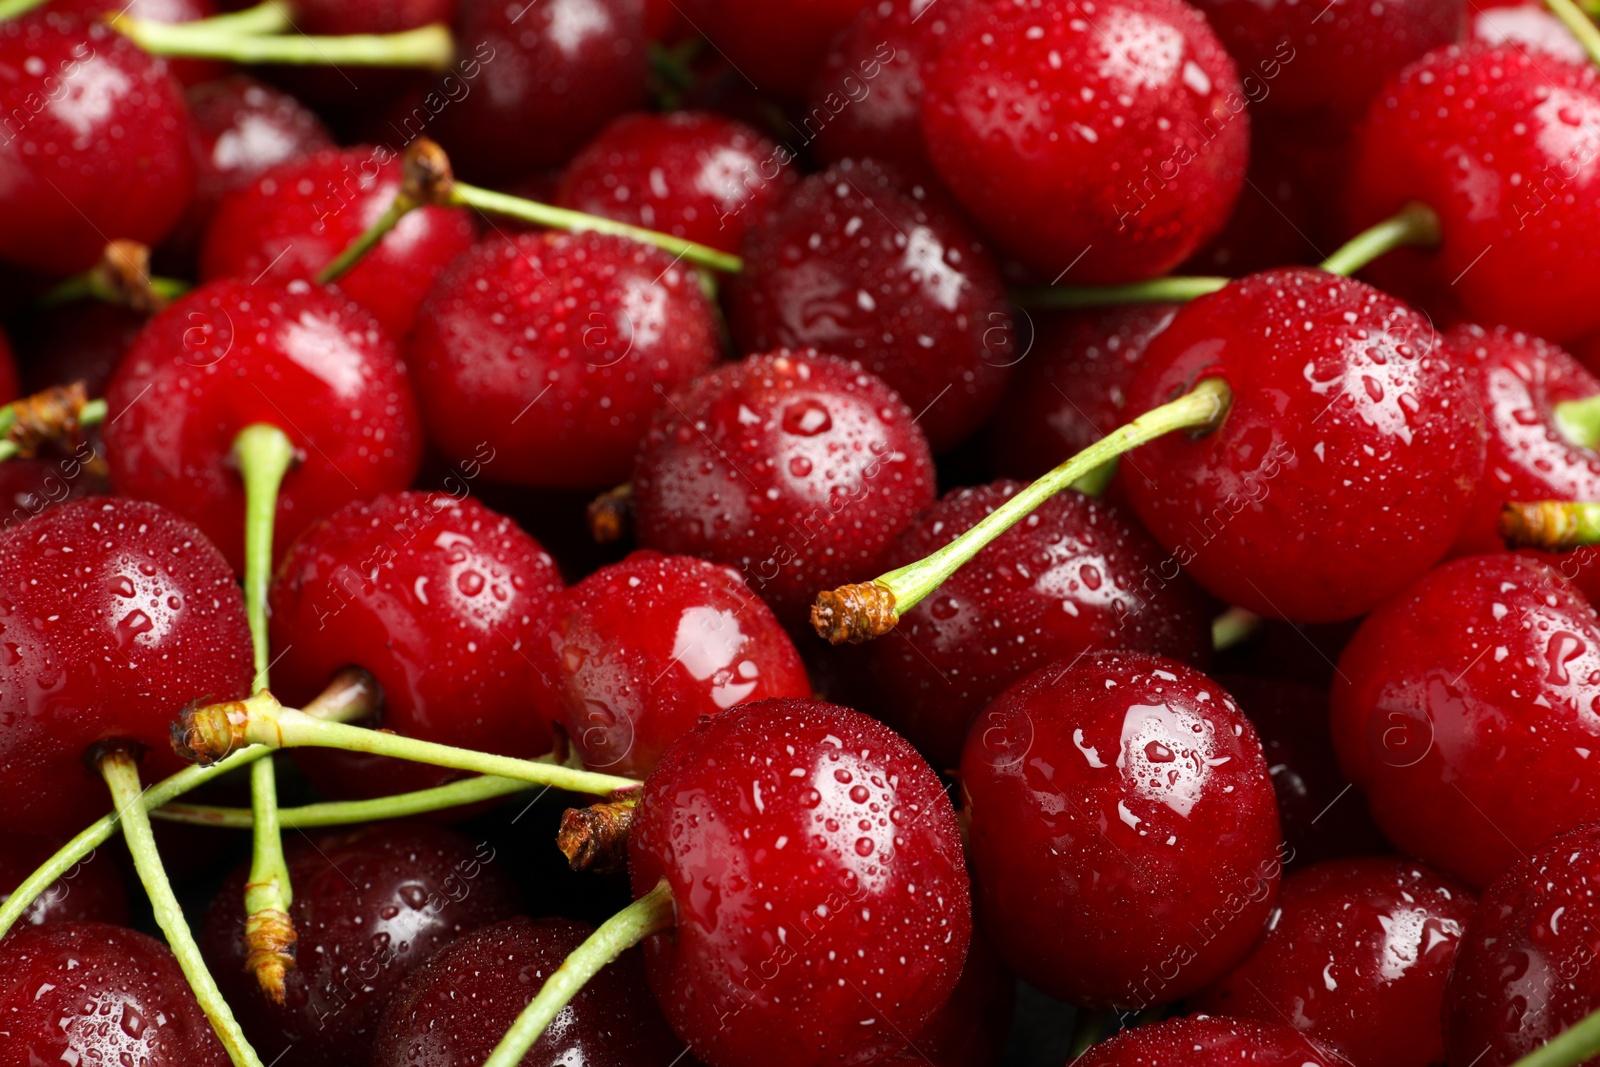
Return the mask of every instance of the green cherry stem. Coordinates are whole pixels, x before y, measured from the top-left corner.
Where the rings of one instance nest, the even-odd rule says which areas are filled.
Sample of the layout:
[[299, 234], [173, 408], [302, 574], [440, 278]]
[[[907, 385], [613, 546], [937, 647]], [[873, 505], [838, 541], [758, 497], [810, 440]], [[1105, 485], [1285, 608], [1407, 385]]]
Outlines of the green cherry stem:
[[1389, 219], [1383, 221], [1358, 234], [1320, 264], [1324, 271], [1349, 277], [1389, 251], [1405, 247], [1435, 247], [1440, 240], [1440, 225], [1437, 213], [1421, 202], [1411, 202]]
[[287, 32], [295, 28], [290, 8], [276, 0], [267, 1], [235, 12], [219, 14], [207, 18], [180, 24], [190, 31], [198, 30], [225, 31], [236, 34], [261, 35]]
[[1499, 519], [1499, 531], [1509, 549], [1531, 548], [1549, 552], [1560, 552], [1600, 542], [1600, 503], [1563, 501], [1510, 502], [1504, 506]]
[[1212, 638], [1214, 651], [1223, 651], [1241, 644], [1250, 637], [1260, 628], [1262, 621], [1261, 617], [1245, 609], [1237, 607], [1231, 607], [1214, 619], [1212, 625]]
[[1091, 471], [1149, 441], [1180, 429], [1207, 434], [1224, 420], [1233, 396], [1229, 387], [1221, 378], [1206, 378], [1178, 399], [1146, 412], [1042, 476], [940, 550], [912, 564], [888, 572], [869, 582], [843, 586], [820, 594], [811, 610], [811, 621], [818, 634], [834, 644], [863, 642], [889, 632], [902, 614], [919, 603], [987, 545], [1045, 501]]
[[1553, 416], [1557, 430], [1567, 442], [1577, 447], [1593, 449], [1600, 445], [1600, 395], [1575, 400], [1563, 401], [1554, 405]]
[[163, 56], [213, 59], [248, 64], [279, 64], [333, 66], [367, 66], [445, 70], [454, 62], [455, 48], [449, 28], [441, 22], [398, 33], [324, 36], [240, 32], [236, 24], [217, 25], [209, 20], [187, 24], [164, 24], [118, 14], [108, 19], [110, 25], [149, 53]]
[[145, 806], [137, 765], [132, 755], [124, 749], [112, 749], [99, 759], [99, 769], [109, 787], [138, 876], [145, 887], [156, 919], [193, 992], [235, 1067], [262, 1067], [262, 1062], [251, 1047], [203, 960], [170, 883], [156, 847], [152, 827]]
[[48, 2], [48, 0], [0, 0], [0, 21], [6, 20], [20, 16]]
[[1515, 1061], [1512, 1067], [1574, 1067], [1587, 1061], [1600, 1052], [1600, 1010], [1587, 1015], [1542, 1045]]
[[1586, 13], [1571, 0], [1545, 0], [1546, 5], [1555, 16], [1569, 29], [1582, 45], [1593, 63], [1600, 64], [1600, 30]]
[[647, 893], [604, 922], [552, 972], [539, 991], [523, 1010], [484, 1063], [483, 1067], [517, 1067], [557, 1014], [580, 992], [587, 981], [624, 952], [649, 936], [671, 929], [676, 924], [675, 907], [669, 884], [663, 879]]
[[[317, 803], [281, 809], [277, 814], [280, 827], [297, 829], [346, 825], [409, 817], [487, 800], [497, 799], [540, 787], [527, 781], [489, 776], [478, 776], [418, 791], [365, 800]], [[165, 821], [224, 828], [248, 829], [254, 825], [252, 809], [244, 808], [174, 803], [152, 812], [153, 817]], [[554, 759], [542, 756], [537, 762]]]

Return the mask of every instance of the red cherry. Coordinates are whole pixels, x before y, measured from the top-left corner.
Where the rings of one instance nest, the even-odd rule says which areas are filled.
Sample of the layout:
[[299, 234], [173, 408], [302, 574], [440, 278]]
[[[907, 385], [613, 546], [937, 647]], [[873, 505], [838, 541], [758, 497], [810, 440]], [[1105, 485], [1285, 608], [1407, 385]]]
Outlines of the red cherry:
[[1000, 1067], [1015, 1015], [1016, 979], [1007, 972], [981, 932], [974, 928], [960, 979], [947, 1001], [921, 1030], [910, 1037], [904, 1049], [874, 1061], [876, 1067]]
[[719, 329], [714, 310], [691, 270], [676, 264], [666, 252], [628, 239], [587, 232], [490, 236], [445, 271], [422, 309], [408, 351], [433, 442], [456, 461], [478, 457], [495, 480], [542, 487], [607, 488], [622, 481], [662, 391], [677, 387], [713, 364], [719, 355]]
[[[90, 859], [76, 865], [42, 892], [18, 918], [15, 931], [46, 924], [88, 920], [124, 926], [129, 922], [128, 898], [121, 876], [112, 860], [96, 852]], [[0, 832], [0, 901], [4, 901], [21, 883], [56, 852], [60, 842], [52, 838], [26, 833]]]
[[1274, 1023], [1284, 1020], [1355, 1067], [1429, 1067], [1442, 1061], [1444, 1044], [1439, 1022], [1447, 975], [1477, 898], [1463, 886], [1419, 864], [1396, 858], [1336, 859], [1287, 876], [1264, 938], [1233, 972], [1186, 1005], [1191, 1008]]
[[94, 443], [85, 440], [64, 458], [13, 458], [0, 464], [0, 536], [8, 536], [15, 531], [16, 526], [52, 507], [70, 500], [109, 494], [110, 488], [103, 478], [88, 465], [94, 454]]
[[396, 33], [438, 22], [449, 22], [456, 10], [455, 0], [296, 0], [294, 11], [296, 29], [304, 34], [325, 35], [378, 34]]
[[[519, 917], [481, 928], [447, 945], [410, 974], [395, 995], [378, 1029], [370, 1062], [373, 1067], [479, 1067], [550, 974], [594, 931], [590, 924], [557, 918], [534, 921]], [[647, 987], [639, 954], [632, 951], [603, 969], [556, 1017], [528, 1054], [529, 1062], [607, 1067], [671, 1067], [683, 1050], [661, 1016]]]
[[65, 274], [96, 263], [110, 235], [154, 245], [172, 229], [184, 213], [194, 184], [187, 115], [181, 95], [163, 60], [149, 55], [107, 25], [46, 12], [0, 22], [0, 112], [7, 116], [7, 137], [0, 149], [0, 258], [46, 273]]
[[901, 193], [888, 175], [871, 164], [845, 163], [805, 179], [788, 199], [747, 237], [742, 250], [746, 267], [730, 291], [730, 325], [737, 344], [746, 352], [781, 347], [812, 347], [854, 359], [894, 388], [913, 409], [936, 451], [953, 446], [982, 424], [999, 398], [1015, 356], [1011, 315], [996, 265], [951, 207], [923, 192]]
[[1583, 46], [1572, 33], [1541, 0], [1477, 0], [1468, 13], [1466, 39], [1490, 46], [1504, 45], [1522, 50], [1548, 54], [1574, 64], [1587, 64], [1589, 60]]
[[764, 700], [704, 718], [664, 754], [642, 789], [628, 842], [630, 880], [636, 897], [667, 880], [676, 909], [676, 929], [644, 941], [648, 979], [667, 1019], [698, 1056], [721, 1067], [785, 1064], [866, 1064], [903, 1046], [951, 995], [961, 972], [971, 927], [968, 881], [953, 810], [936, 776], [902, 738], [863, 714], [815, 700]]
[[888, 544], [934, 497], [934, 470], [926, 441], [904, 402], [882, 381], [844, 360], [816, 353], [780, 350], [712, 371], [670, 397], [660, 408], [640, 450], [632, 481], [636, 533], [641, 544], [667, 553], [693, 555], [736, 567], [790, 628], [802, 625], [816, 591], [875, 573]]
[[143, 770], [148, 780], [182, 769], [167, 740], [175, 710], [196, 699], [237, 699], [248, 692], [253, 657], [241, 596], [227, 563], [195, 527], [153, 503], [116, 498], [66, 503], [28, 521], [25, 535], [0, 541], [0, 715], [7, 728], [0, 733], [0, 829], [65, 836], [109, 809], [109, 795], [83, 777], [81, 761], [87, 749], [100, 740], [125, 739], [146, 746]]
[[15, 355], [4, 333], [0, 331], [0, 403], [8, 403], [20, 396], [19, 376]]
[[1049, 280], [1068, 275], [1073, 284], [1128, 282], [1162, 274], [1175, 267], [1223, 227], [1244, 180], [1249, 145], [1249, 120], [1236, 69], [1200, 13], [1179, 0], [1109, 0], [1088, 20], [1071, 0], [1002, 0], [966, 6], [955, 14], [937, 57], [924, 72], [923, 128], [929, 159], [951, 190], [1000, 246]]
[[691, 23], [707, 35], [721, 54], [763, 92], [790, 99], [802, 98], [832, 38], [869, 4], [869, 0], [793, 0], [780, 4], [752, 4], [737, 0], [694, 0], [688, 6]]
[[1376, 98], [1357, 138], [1354, 170], [1347, 184], [1351, 223], [1358, 228], [1386, 217], [1412, 199], [1427, 203], [1440, 217], [1441, 242], [1435, 251], [1400, 250], [1381, 259], [1369, 272], [1379, 283], [1444, 315], [1514, 326], [1562, 343], [1600, 326], [1600, 310], [1582, 280], [1600, 272], [1600, 175], [1578, 162], [1594, 153], [1588, 146], [1600, 127], [1600, 76], [1591, 63], [1572, 63], [1511, 47], [1468, 45], [1435, 50], [1408, 68]]
[[562, 178], [557, 202], [564, 207], [671, 234], [735, 253], [745, 232], [768, 215], [796, 180], [791, 150], [782, 149], [750, 127], [727, 118], [706, 113], [678, 111], [664, 115], [628, 114], [613, 121], [570, 162]]
[[[1323, 237], [1326, 198], [1321, 198], [1319, 185], [1302, 177], [1296, 158], [1280, 149], [1281, 138], [1269, 122], [1252, 120], [1250, 164], [1246, 181], [1224, 226], [1208, 243], [1177, 268], [1177, 273], [1234, 277], [1281, 266], [1318, 263], [1326, 258], [1313, 239]], [[1327, 144], [1322, 124], [1309, 124], [1313, 127], [1321, 145]], [[1300, 120], [1279, 120], [1283, 124], [1292, 124]]]
[[1084, 1067], [1149, 1067], [1153, 1064], [1184, 1064], [1188, 1067], [1330, 1067], [1343, 1061], [1326, 1052], [1288, 1025], [1233, 1018], [1193, 1015], [1130, 1028], [1092, 1047], [1074, 1062]]
[[200, 941], [206, 960], [250, 1040], [266, 1062], [292, 1048], [288, 1063], [333, 1067], [366, 1062], [381, 1019], [405, 977], [447, 943], [478, 927], [509, 918], [517, 909], [517, 891], [507, 872], [494, 862], [494, 850], [441, 827], [414, 823], [392, 823], [285, 840], [289, 874], [295, 895], [289, 912], [298, 935], [296, 967], [287, 973], [285, 1004], [271, 1003], [245, 968], [243, 892], [249, 865], [240, 866], [221, 886], [206, 915]]
[[[273, 691], [294, 707], [317, 695], [340, 668], [355, 663], [373, 674], [385, 693], [380, 725], [408, 737], [531, 759], [550, 750], [549, 723], [529, 710], [529, 696], [542, 681], [533, 661], [562, 583], [554, 563], [536, 540], [475, 501], [436, 493], [397, 493], [349, 504], [306, 529], [286, 554], [270, 592]], [[324, 791], [337, 796], [379, 796], [442, 784], [460, 775], [434, 767], [333, 751], [303, 750], [295, 755]]]
[[663, 750], [689, 730], [701, 716], [723, 712], [739, 703], [770, 698], [810, 696], [812, 690], [797, 650], [768, 607], [752, 593], [737, 570], [697, 559], [642, 551], [598, 571], [566, 591], [550, 613], [552, 620], [542, 671], [552, 686], [553, 713], [561, 722], [587, 768], [642, 779], [655, 766]]
[[0, 1044], [0, 1066], [25, 1067], [47, 1063], [138, 1064], [142, 1067], [227, 1067], [229, 1060], [170, 951], [156, 939], [124, 927], [78, 920], [17, 931], [0, 943], [0, 1008], [6, 1040]]
[[1476, 886], [1486, 885], [1525, 852], [1559, 832], [1600, 819], [1600, 789], [1589, 770], [1588, 755], [1600, 746], [1600, 719], [1591, 705], [1600, 674], [1600, 618], [1569, 584], [1547, 567], [1524, 557], [1504, 554], [1459, 560], [1434, 570], [1366, 619], [1341, 657], [1332, 695], [1332, 729], [1340, 764], [1351, 780], [1366, 792], [1375, 819], [1396, 846]]
[[274, 543], [279, 559], [300, 529], [352, 499], [406, 487], [419, 467], [422, 436], [406, 366], [372, 314], [330, 290], [300, 281], [283, 284], [220, 280], [204, 286], [169, 306], [152, 320], [123, 361], [106, 392], [110, 413], [103, 436], [116, 490], [165, 504], [202, 526], [237, 568], [243, 561], [244, 492], [231, 451], [236, 435], [248, 425], [262, 421], [282, 428], [296, 445], [298, 462], [285, 477], [279, 498]]
[[1141, 652], [1095, 652], [1042, 669], [1006, 690], [982, 712], [969, 734], [961, 765], [981, 924], [1010, 969], [1048, 995], [1091, 1007], [1143, 1007], [1179, 999], [1221, 977], [1244, 956], [1260, 932], [1276, 897], [1283, 855], [1271, 780], [1253, 727], [1226, 693], [1192, 668]]
[[1192, 576], [1219, 598], [1259, 613], [1299, 621], [1330, 621], [1361, 614], [1398, 591], [1443, 556], [1460, 527], [1483, 471], [1484, 427], [1460, 373], [1425, 318], [1370, 286], [1312, 269], [1289, 269], [1252, 275], [1187, 305], [1150, 344], [1128, 393], [1127, 410], [1139, 413], [1167, 401], [1204, 377], [1221, 376], [1233, 390], [1232, 404], [1220, 429], [1198, 438], [1172, 434], [1134, 451], [1124, 465], [1124, 489], [1142, 521]]
[[[218, 14], [217, 5], [211, 0], [51, 0], [49, 9], [53, 13], [81, 16], [87, 21], [98, 21], [112, 15], [125, 15], [132, 18], [153, 23], [176, 24], [212, 17]], [[166, 60], [170, 73], [185, 86], [194, 86], [226, 76], [227, 68], [220, 62], [207, 60], [170, 58]]]

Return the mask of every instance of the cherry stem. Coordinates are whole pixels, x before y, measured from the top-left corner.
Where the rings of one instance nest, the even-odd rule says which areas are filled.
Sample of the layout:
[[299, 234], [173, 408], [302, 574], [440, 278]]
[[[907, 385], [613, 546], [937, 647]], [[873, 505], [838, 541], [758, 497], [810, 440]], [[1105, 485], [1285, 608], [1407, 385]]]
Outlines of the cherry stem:
[[175, 279], [155, 277], [150, 274], [150, 248], [142, 243], [124, 239], [111, 241], [106, 246], [98, 263], [87, 271], [68, 278], [41, 297], [38, 302], [43, 307], [55, 307], [80, 300], [89, 299], [127, 308], [144, 315], [152, 315], [191, 289], [188, 283]]
[[1546, 5], [1555, 16], [1571, 31], [1581, 44], [1593, 62], [1600, 64], [1600, 30], [1585, 12], [1571, 0], [1545, 0]]
[[619, 542], [632, 527], [632, 505], [633, 489], [630, 483], [624, 483], [597, 496], [586, 508], [586, 519], [592, 539], [598, 544]]
[[[318, 803], [281, 809], [278, 813], [279, 826], [289, 828], [303, 828], [335, 826], [409, 817], [487, 800], [491, 800], [538, 788], [527, 781], [489, 776], [478, 776], [422, 790], [366, 800]], [[156, 819], [193, 825], [240, 829], [251, 828], [254, 823], [252, 810], [247, 808], [175, 803], [151, 812]], [[547, 760], [554, 762], [553, 757], [541, 757], [536, 761]]]
[[188, 30], [202, 29], [243, 34], [272, 34], [286, 32], [295, 28], [289, 7], [274, 0], [267, 1], [235, 12], [225, 13], [180, 24]]
[[20, 16], [48, 2], [48, 0], [0, 0], [0, 21], [6, 20]]
[[1245, 609], [1237, 607], [1231, 607], [1212, 621], [1212, 638], [1214, 651], [1223, 651], [1239, 645], [1250, 637], [1259, 629], [1262, 622], [1261, 617]]
[[300, 710], [284, 707], [265, 689], [246, 700], [226, 702], [186, 710], [173, 728], [174, 748], [183, 757], [203, 764], [223, 757], [241, 744], [264, 744], [274, 748], [325, 747], [391, 757], [556, 787], [570, 791], [603, 795], [638, 788], [638, 781], [549, 763], [492, 754], [319, 719]]
[[1220, 290], [1233, 279], [1217, 276], [1167, 276], [1130, 284], [1103, 286], [1050, 286], [1023, 288], [1012, 293], [1013, 302], [1025, 308], [1046, 309], [1086, 308], [1138, 304], [1183, 303]]
[[1515, 1061], [1512, 1067], [1572, 1067], [1585, 1062], [1600, 1052], [1600, 1010], [1587, 1015], [1542, 1045]]
[[261, 1061], [251, 1047], [204, 961], [169, 881], [155, 843], [135, 758], [125, 749], [112, 749], [99, 759], [99, 769], [109, 787], [138, 876], [145, 887], [156, 919], [194, 994], [235, 1067], [261, 1067]]
[[441, 22], [398, 33], [321, 36], [241, 32], [237, 23], [217, 23], [209, 19], [195, 23], [165, 24], [118, 14], [109, 17], [109, 24], [149, 53], [165, 56], [214, 59], [247, 64], [280, 64], [333, 66], [347, 65], [445, 70], [454, 62], [455, 48], [449, 28]]
[[903, 613], [922, 601], [982, 549], [1050, 497], [1111, 460], [1165, 434], [1184, 429], [1204, 435], [1217, 427], [1226, 416], [1233, 396], [1226, 381], [1214, 377], [1201, 380], [1189, 392], [1134, 419], [1039, 478], [944, 547], [921, 560], [886, 573], [869, 582], [844, 586], [820, 594], [811, 610], [811, 622], [817, 633], [833, 644], [860, 643], [889, 632]]
[[15, 457], [31, 457], [47, 444], [59, 444], [75, 438], [82, 429], [103, 421], [107, 411], [105, 400], [88, 401], [82, 381], [63, 386], [54, 386], [0, 407], [0, 463]]
[[618, 873], [626, 870], [626, 845], [637, 800], [636, 796], [630, 795], [582, 808], [571, 808], [565, 811], [557, 835], [557, 846], [567, 858], [571, 870], [601, 873]]
[[446, 204], [454, 180], [449, 158], [437, 143], [427, 138], [418, 138], [407, 147], [402, 158], [402, 181], [394, 199], [384, 213], [359, 235], [332, 261], [317, 274], [316, 281], [325, 284], [333, 282], [349, 271], [414, 209], [431, 204]]
[[1531, 548], [1549, 552], [1567, 551], [1578, 547], [1600, 543], [1600, 503], [1560, 501], [1510, 502], [1503, 507], [1499, 521], [1499, 531], [1509, 549]]
[[1600, 394], [1582, 399], [1559, 402], [1553, 406], [1553, 419], [1556, 429], [1567, 442], [1577, 447], [1593, 449], [1600, 445]]
[[669, 930], [676, 924], [675, 905], [668, 882], [663, 878], [655, 887], [604, 922], [552, 973], [484, 1062], [483, 1067], [517, 1067], [557, 1014], [580, 992], [587, 981], [624, 952], [649, 936]]
[[1435, 247], [1440, 241], [1440, 223], [1435, 211], [1420, 202], [1410, 202], [1393, 216], [1356, 235], [1337, 250], [1320, 265], [1322, 270], [1343, 276], [1352, 275], [1386, 253], [1404, 247]]

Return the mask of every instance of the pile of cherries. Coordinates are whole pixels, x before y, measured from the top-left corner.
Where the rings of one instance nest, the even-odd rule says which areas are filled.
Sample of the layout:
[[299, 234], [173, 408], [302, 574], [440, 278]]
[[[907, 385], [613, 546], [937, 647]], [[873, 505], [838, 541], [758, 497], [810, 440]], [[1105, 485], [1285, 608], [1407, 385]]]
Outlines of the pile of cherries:
[[534, 0], [0, 0], [0, 940], [0, 1064], [720, 1067], [1032, 1067], [1040, 1047], [1100, 1067], [1563, 1067], [1600, 1062], [1600, 117], [1600, 8], [1569, 0]]

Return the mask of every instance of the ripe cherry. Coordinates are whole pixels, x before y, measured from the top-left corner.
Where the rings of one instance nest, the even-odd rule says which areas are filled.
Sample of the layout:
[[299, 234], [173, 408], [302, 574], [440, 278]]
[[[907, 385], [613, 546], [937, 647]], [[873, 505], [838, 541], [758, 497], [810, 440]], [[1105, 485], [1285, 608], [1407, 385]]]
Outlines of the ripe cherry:
[[1220, 376], [1234, 392], [1221, 428], [1198, 438], [1170, 434], [1133, 452], [1124, 466], [1124, 489], [1142, 521], [1192, 576], [1216, 596], [1261, 614], [1301, 621], [1331, 621], [1361, 614], [1400, 590], [1445, 554], [1466, 515], [1483, 470], [1485, 430], [1458, 367], [1423, 316], [1368, 285], [1309, 269], [1286, 269], [1249, 276], [1185, 306], [1149, 345], [1127, 396], [1127, 411], [1147, 411], [1207, 377]]
[[0, 544], [0, 646], [6, 650], [0, 674], [0, 752], [0, 829], [67, 836], [109, 809], [107, 793], [84, 780], [81, 761], [87, 749], [100, 740], [125, 739], [145, 746], [144, 774], [153, 781], [183, 767], [167, 743], [174, 711], [194, 699], [237, 699], [248, 692], [252, 655], [242, 598], [226, 561], [194, 526], [153, 503], [117, 498], [71, 502], [45, 511]]
[[[17, 919], [16, 930], [53, 923], [87, 920], [125, 926], [129, 921], [129, 905], [122, 878], [110, 857], [97, 853], [88, 860], [76, 865], [39, 895]], [[52, 838], [26, 833], [0, 832], [0, 902], [4, 901], [22, 882], [55, 853], [60, 842]]]
[[791, 197], [748, 235], [742, 250], [746, 268], [730, 289], [730, 327], [743, 351], [808, 346], [856, 360], [895, 389], [915, 412], [935, 451], [958, 443], [981, 425], [996, 403], [1015, 360], [1011, 315], [996, 265], [951, 207], [924, 191], [900, 192], [888, 174], [870, 163], [844, 163], [803, 180]]
[[1478, 887], [1489, 883], [1526, 851], [1564, 830], [1600, 819], [1600, 792], [1587, 759], [1600, 744], [1600, 717], [1593, 706], [1594, 685], [1600, 684], [1600, 619], [1574, 588], [1541, 562], [1502, 553], [1457, 560], [1430, 573], [1368, 617], [1342, 655], [1332, 694], [1332, 729], [1339, 761], [1346, 775], [1367, 794], [1377, 824], [1398, 847]]
[[641, 544], [667, 553], [693, 555], [734, 566], [791, 630], [802, 624], [816, 590], [872, 573], [891, 541], [934, 497], [934, 470], [926, 441], [904, 402], [880, 380], [850, 362], [816, 353], [777, 351], [714, 370], [671, 396], [660, 408], [640, 449], [632, 480], [636, 532]]
[[694, 26], [703, 31], [736, 69], [747, 73], [761, 91], [783, 98], [802, 98], [831, 41], [870, 0], [799, 0], [783, 4], [749, 4], [736, 0], [694, 0], [688, 6]]
[[419, 467], [422, 433], [405, 364], [374, 317], [336, 292], [302, 281], [281, 283], [220, 280], [197, 289], [156, 316], [134, 344], [106, 390], [111, 418], [103, 431], [113, 484], [119, 492], [163, 503], [201, 525], [237, 568], [243, 562], [244, 490], [232, 454], [233, 440], [248, 424], [269, 422], [289, 434], [297, 450], [297, 463], [285, 477], [278, 501], [274, 547], [279, 559], [299, 530], [353, 498], [406, 487]]
[[22, 1067], [45, 1063], [138, 1064], [142, 1067], [226, 1067], [230, 1062], [170, 951], [156, 939], [130, 929], [93, 921], [70, 921], [15, 931], [0, 944], [0, 1030], [7, 1038], [0, 1045], [0, 1065]]
[[445, 270], [422, 309], [408, 351], [433, 442], [455, 461], [493, 453], [489, 474], [494, 480], [541, 487], [606, 488], [625, 480], [639, 442], [664, 391], [675, 388], [709, 367], [718, 359], [720, 338], [715, 312], [693, 273], [662, 250], [624, 238], [589, 232], [491, 235]]
[[1153, 1064], [1184, 1064], [1188, 1067], [1327, 1067], [1342, 1062], [1288, 1025], [1205, 1015], [1191, 1015], [1127, 1029], [1108, 1040], [1095, 1045], [1076, 1061], [1082, 1067], [1146, 1067]]
[[937, 778], [911, 747], [881, 724], [854, 711], [813, 700], [765, 700], [704, 718], [664, 754], [642, 789], [628, 843], [629, 873], [636, 897], [666, 880], [675, 906], [676, 929], [644, 941], [648, 980], [670, 1024], [701, 1059], [727, 1067], [751, 1067], [772, 1062], [862, 1064], [903, 1047], [951, 995], [962, 969], [971, 927], [968, 882], [953, 810]]
[[1156, 276], [1178, 265], [1222, 228], [1246, 175], [1250, 124], [1237, 70], [1201, 14], [1179, 0], [1118, 0], [1096, 5], [1094, 19], [1086, 19], [1072, 0], [1002, 0], [968, 5], [956, 13], [935, 60], [924, 71], [923, 129], [928, 156], [944, 182], [1002, 248], [1048, 280], [1067, 275], [1073, 284], [1118, 283]]
[[1250, 950], [1272, 908], [1284, 858], [1270, 776], [1253, 727], [1226, 693], [1192, 668], [1142, 652], [1091, 652], [1077, 659], [1045, 667], [1007, 689], [980, 714], [968, 737], [960, 767], [981, 921], [1002, 959], [1019, 977], [1052, 996], [1090, 1007], [1141, 1008], [1185, 997], [1227, 973]]
[[881, 1067], [915, 1067], [929, 1063], [935, 1067], [999, 1067], [1014, 1020], [1017, 980], [1005, 969], [983, 935], [975, 927], [960, 979], [947, 1001], [921, 1030], [909, 1036], [905, 1047], [897, 1053], [873, 1061]]
[[[87, 21], [99, 21], [118, 14], [155, 23], [177, 24], [211, 17], [218, 14], [218, 5], [210, 0], [51, 0], [50, 11], [57, 14], [68, 13], [82, 17]], [[169, 72], [185, 86], [195, 86], [224, 77], [228, 71], [225, 65], [214, 60], [167, 58]]]
[[1288, 875], [1264, 938], [1236, 969], [1214, 986], [1186, 1003], [1188, 1008], [1275, 1023], [1283, 1020], [1356, 1067], [1428, 1067], [1443, 1061], [1443, 1038], [1439, 1024], [1446, 979], [1477, 898], [1462, 885], [1417, 863], [1396, 858], [1335, 859]]

